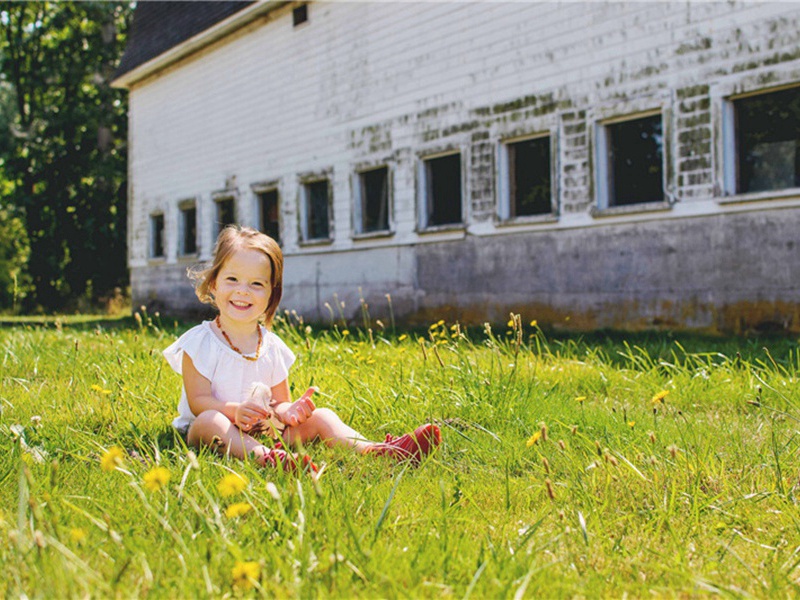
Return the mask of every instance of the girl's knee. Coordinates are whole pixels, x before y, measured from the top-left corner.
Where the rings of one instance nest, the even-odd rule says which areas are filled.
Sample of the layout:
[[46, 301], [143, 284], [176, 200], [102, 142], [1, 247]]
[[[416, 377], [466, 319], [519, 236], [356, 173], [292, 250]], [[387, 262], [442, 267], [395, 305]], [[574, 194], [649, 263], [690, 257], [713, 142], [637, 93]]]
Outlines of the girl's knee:
[[328, 423], [340, 420], [337, 414], [332, 410], [328, 408], [322, 407], [320, 408], [316, 408], [311, 416], [321, 421]]
[[191, 444], [203, 443], [208, 444], [216, 436], [222, 435], [230, 426], [231, 424], [227, 417], [221, 412], [213, 410], [207, 410], [198, 415], [188, 430], [187, 441]]

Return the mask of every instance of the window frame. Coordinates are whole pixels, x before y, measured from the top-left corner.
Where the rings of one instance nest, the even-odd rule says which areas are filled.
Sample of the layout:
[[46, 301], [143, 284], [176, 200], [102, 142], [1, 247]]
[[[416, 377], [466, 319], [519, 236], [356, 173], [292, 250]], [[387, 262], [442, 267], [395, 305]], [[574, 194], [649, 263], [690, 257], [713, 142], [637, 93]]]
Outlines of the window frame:
[[274, 192], [276, 196], [277, 223], [278, 237], [273, 239], [281, 246], [283, 246], [283, 220], [281, 208], [281, 198], [282, 196], [278, 182], [261, 182], [251, 186], [255, 205], [254, 210], [255, 220], [254, 227], [263, 233], [270, 234], [262, 229], [264, 218], [263, 212], [264, 204], [262, 195]]
[[[160, 262], [166, 260], [166, 216], [164, 211], [153, 211], [149, 216], [148, 256], [148, 260]], [[160, 237], [161, 252], [157, 253], [158, 244], [156, 240]], [[160, 227], [158, 224], [160, 221]]]
[[800, 194], [800, 186], [753, 191], [738, 191], [739, 183], [739, 138], [738, 116], [735, 104], [739, 101], [793, 89], [800, 91], [800, 83], [795, 81], [787, 84], [765, 88], [758, 88], [739, 93], [731, 93], [721, 98], [719, 108], [721, 134], [717, 151], [720, 158], [720, 180], [719, 190], [722, 202], [733, 202], [790, 197], [794, 197]]
[[228, 190], [220, 192], [215, 192], [212, 196], [214, 204], [214, 218], [212, 224], [213, 228], [212, 233], [215, 240], [226, 225], [221, 222], [220, 215], [220, 208], [223, 203], [232, 202], [233, 221], [229, 224], [238, 224], [238, 210], [237, 193]]
[[[417, 173], [417, 195], [418, 201], [417, 220], [418, 232], [423, 233], [454, 230], [462, 230], [466, 228], [467, 216], [465, 199], [467, 195], [465, 160], [465, 153], [460, 147], [434, 153], [430, 153], [418, 156]], [[430, 202], [429, 165], [435, 160], [458, 155], [459, 163], [460, 220], [454, 223], [430, 224], [431, 206]]]
[[[656, 109], [635, 112], [596, 121], [594, 127], [595, 141], [594, 145], [596, 210], [594, 214], [626, 212], [637, 212], [663, 209], [672, 205], [669, 200], [670, 178], [670, 156], [669, 113], [661, 107]], [[610, 141], [609, 128], [621, 124], [648, 118], [658, 116], [661, 120], [662, 136], [661, 183], [662, 199], [625, 204], [609, 204], [612, 193], [613, 178], [611, 174], [612, 165], [609, 159], [610, 150], [609, 145]]]
[[[187, 199], [178, 203], [178, 255], [181, 257], [195, 257], [199, 255], [199, 248], [198, 209], [196, 199]], [[186, 213], [190, 210], [194, 210], [194, 251], [186, 251]]]
[[[549, 129], [542, 131], [503, 139], [499, 140], [498, 149], [497, 190], [498, 196], [497, 216], [500, 223], [533, 223], [545, 221], [549, 222], [558, 216], [558, 184], [557, 135]], [[550, 212], [530, 215], [512, 215], [513, 201], [511, 194], [512, 187], [511, 150], [514, 145], [544, 138], [548, 138], [549, 156], [550, 200]]]
[[[394, 235], [394, 188], [393, 183], [394, 175], [393, 170], [387, 163], [361, 166], [356, 168], [352, 178], [353, 194], [353, 239], [367, 239], [381, 237], [386, 237]], [[369, 231], [364, 231], [364, 213], [365, 193], [364, 176], [369, 173], [385, 169], [386, 185], [386, 228]]]
[[[304, 176], [300, 178], [299, 187], [299, 206], [298, 215], [300, 219], [300, 225], [299, 230], [300, 236], [299, 245], [304, 246], [309, 246], [331, 244], [334, 239], [333, 205], [333, 183], [332, 178], [328, 172]], [[324, 181], [327, 185], [327, 201], [326, 205], [328, 232], [327, 237], [309, 238], [309, 209], [308, 204], [310, 200], [310, 186]]]

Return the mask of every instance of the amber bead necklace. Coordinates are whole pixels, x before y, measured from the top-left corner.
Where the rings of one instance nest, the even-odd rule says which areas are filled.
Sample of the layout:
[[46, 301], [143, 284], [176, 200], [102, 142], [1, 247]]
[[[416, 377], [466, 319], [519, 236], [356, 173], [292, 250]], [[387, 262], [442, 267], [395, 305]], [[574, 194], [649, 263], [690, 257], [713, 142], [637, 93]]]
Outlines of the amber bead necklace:
[[255, 356], [248, 356], [241, 352], [241, 350], [233, 344], [227, 333], [222, 329], [219, 315], [216, 315], [215, 323], [223, 337], [231, 348], [232, 349], [245, 359], [249, 361], [254, 361], [258, 360], [261, 348], [263, 336], [260, 326], [257, 326], [258, 341]]

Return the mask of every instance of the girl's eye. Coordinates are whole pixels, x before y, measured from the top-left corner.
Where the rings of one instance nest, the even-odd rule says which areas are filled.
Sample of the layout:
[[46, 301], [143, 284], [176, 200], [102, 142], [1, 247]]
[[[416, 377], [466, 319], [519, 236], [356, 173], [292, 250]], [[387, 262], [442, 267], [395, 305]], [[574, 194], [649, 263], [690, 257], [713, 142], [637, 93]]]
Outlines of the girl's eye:
[[228, 281], [236, 282], [236, 278], [232, 276], [229, 276], [225, 279]]
[[263, 283], [259, 282], [254, 282], [253, 285], [257, 287], [263, 287]]

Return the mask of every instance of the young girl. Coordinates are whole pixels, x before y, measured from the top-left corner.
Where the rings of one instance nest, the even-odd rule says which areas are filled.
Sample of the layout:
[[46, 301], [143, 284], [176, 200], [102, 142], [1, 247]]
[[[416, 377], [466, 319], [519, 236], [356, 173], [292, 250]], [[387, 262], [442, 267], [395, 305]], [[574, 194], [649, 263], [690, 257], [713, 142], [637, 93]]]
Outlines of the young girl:
[[[282, 295], [283, 255], [274, 239], [254, 229], [228, 225], [218, 236], [211, 267], [189, 273], [195, 281], [197, 298], [219, 310], [216, 319], [202, 323], [189, 330], [163, 352], [168, 364], [183, 377], [183, 389], [174, 426], [192, 446], [211, 446], [221, 453], [243, 458], [250, 456], [263, 465], [278, 465], [289, 471], [297, 465], [297, 456], [283, 451], [281, 443], [265, 445], [265, 437], [281, 438], [289, 447], [320, 439], [330, 446], [345, 445], [362, 454], [375, 453], [400, 461], [408, 460], [417, 463], [441, 442], [439, 427], [431, 424], [422, 425], [412, 433], [395, 438], [389, 434], [382, 443], [371, 442], [347, 425], [331, 409], [314, 407], [310, 389], [299, 400], [292, 402], [287, 376], [296, 357], [279, 337], [269, 330]], [[303, 457], [303, 465], [316, 470], [308, 457]]]

